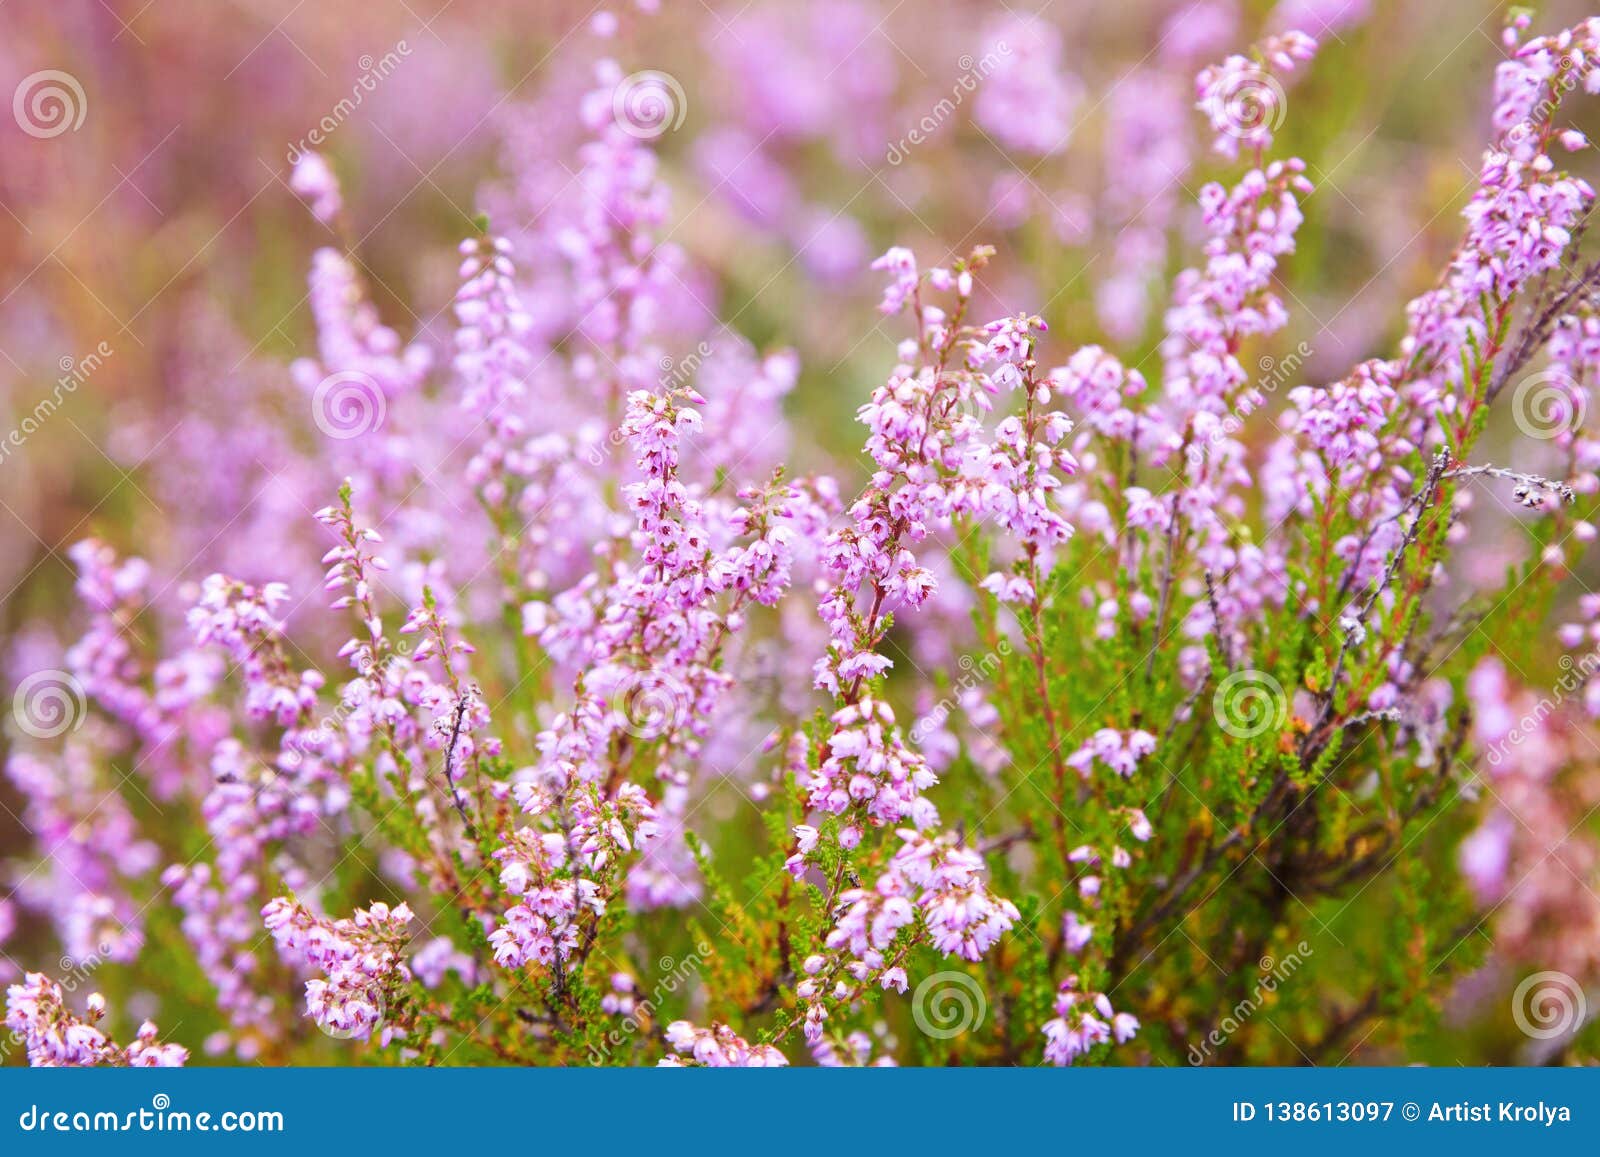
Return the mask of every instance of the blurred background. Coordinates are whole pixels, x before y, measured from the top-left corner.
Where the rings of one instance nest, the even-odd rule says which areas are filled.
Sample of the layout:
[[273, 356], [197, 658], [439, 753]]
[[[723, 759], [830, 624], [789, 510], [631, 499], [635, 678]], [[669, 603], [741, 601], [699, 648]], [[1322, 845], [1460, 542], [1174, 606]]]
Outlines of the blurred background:
[[[0, 52], [0, 85], [30, 124], [0, 123], [0, 423], [14, 428], [70, 377], [60, 409], [3, 457], [0, 578], [8, 634], [64, 590], [63, 545], [92, 531], [160, 555], [174, 529], [163, 506], [217, 502], [207, 455], [276, 416], [282, 435], [297, 431], [283, 366], [313, 348], [304, 276], [315, 246], [348, 245], [387, 324], [437, 346], [447, 339], [458, 242], [482, 213], [514, 237], [574, 176], [575, 110], [600, 56], [669, 75], [683, 95], [675, 124], [657, 141], [673, 196], [671, 236], [709, 276], [694, 294], [760, 347], [796, 346], [803, 375], [791, 402], [806, 434], [828, 452], [850, 452], [855, 436], [846, 420], [893, 350], [874, 325], [871, 257], [898, 243], [931, 262], [981, 242], [998, 246], [998, 306], [1044, 312], [1062, 349], [1101, 340], [1140, 360], [1158, 339], [1163, 282], [1190, 258], [1194, 194], [1206, 178], [1238, 169], [1204, 151], [1203, 120], [1192, 108], [1194, 72], [1272, 30], [1299, 24], [1325, 43], [1318, 65], [1291, 91], [1279, 150], [1306, 156], [1316, 189], [1288, 280], [1297, 312], [1283, 348], [1310, 347], [1305, 379], [1327, 380], [1394, 337], [1399, 306], [1434, 277], [1451, 244], [1483, 139], [1502, 8], [1457, 0], [1074, 4], [783, 2], [667, 4], [660, 13], [549, 1], [404, 0], [351, 3], [9, 0]], [[315, 146], [344, 183], [346, 236], [321, 225], [287, 186], [293, 156]]]
[[[983, 242], [998, 248], [986, 310], [1043, 313], [1058, 356], [1095, 341], [1153, 369], [1166, 285], [1195, 255], [1197, 190], [1243, 166], [1209, 152], [1193, 74], [1271, 32], [1300, 27], [1324, 45], [1314, 66], [1293, 78], [1275, 153], [1304, 156], [1315, 189], [1284, 284], [1294, 317], [1271, 353], [1294, 364], [1292, 385], [1332, 381], [1358, 360], [1391, 350], [1408, 300], [1433, 282], [1453, 247], [1484, 143], [1505, 6], [1474, 0], [1124, 0], [1120, 4], [983, 0], [697, 0], [608, 7], [556, 0], [7, 0], [0, 20], [0, 204], [0, 658], [10, 686], [74, 638], [72, 544], [90, 535], [150, 560], [169, 601], [216, 568], [253, 582], [315, 574], [322, 538], [309, 513], [328, 499], [346, 466], [318, 434], [291, 361], [316, 351], [305, 277], [315, 248], [333, 244], [354, 256], [384, 322], [422, 347], [447, 348], [460, 241], [481, 229], [528, 237], [575, 177], [580, 105], [601, 58], [662, 74], [671, 114], [653, 133], [672, 200], [667, 235], [690, 256], [684, 312], [719, 317], [761, 352], [796, 349], [800, 383], [787, 401], [797, 464], [858, 471], [855, 408], [893, 360], [897, 332], [879, 324], [873, 256], [901, 244], [932, 265]], [[343, 211], [328, 225], [289, 187], [293, 161], [309, 148], [324, 156], [343, 184]], [[1497, 582], [1522, 541], [1506, 514], [1462, 564]], [[0, 784], [0, 861], [24, 852], [14, 784]], [[551, 301], [568, 290], [534, 251], [518, 254], [529, 297]], [[46, 930], [0, 928], [0, 951], [21, 961], [53, 953]], [[1560, 3], [1539, 14], [1538, 31], [1588, 13]], [[426, 470], [461, 470], [446, 446]]]

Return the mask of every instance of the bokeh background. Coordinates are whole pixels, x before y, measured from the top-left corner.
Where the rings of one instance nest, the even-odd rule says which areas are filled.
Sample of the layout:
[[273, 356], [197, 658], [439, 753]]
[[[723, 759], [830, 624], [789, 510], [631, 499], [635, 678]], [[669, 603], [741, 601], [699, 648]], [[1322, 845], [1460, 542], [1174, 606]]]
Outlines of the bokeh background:
[[[217, 568], [254, 582], [315, 574], [321, 539], [311, 515], [344, 471], [318, 434], [291, 362], [315, 349], [305, 278], [312, 251], [332, 243], [355, 256], [384, 322], [423, 346], [448, 346], [460, 240], [490, 223], [514, 239], [530, 232], [576, 175], [577, 107], [601, 57], [666, 75], [675, 104], [657, 147], [673, 198], [668, 232], [697, 270], [682, 294], [684, 313], [716, 316], [759, 351], [793, 347], [801, 373], [788, 405], [797, 464], [859, 472], [854, 410], [895, 357], [868, 262], [891, 244], [911, 247], [930, 265], [984, 242], [999, 250], [987, 309], [1042, 313], [1059, 350], [1098, 341], [1149, 368], [1159, 340], [1163, 286], [1194, 254], [1196, 190], [1239, 166], [1211, 153], [1192, 87], [1197, 69], [1271, 32], [1299, 26], [1324, 44], [1315, 66], [1291, 87], [1278, 151], [1305, 157], [1316, 189], [1284, 280], [1294, 320], [1274, 341], [1304, 382], [1324, 382], [1393, 346], [1405, 302], [1433, 282], [1455, 242], [1483, 143], [1505, 6], [1473, 0], [1124, 0], [1118, 3], [931, 0], [666, 0], [660, 11], [549, 0], [6, 0], [0, 12], [0, 177], [0, 433], [14, 432], [0, 459], [0, 661], [10, 686], [73, 638], [71, 543], [92, 535], [148, 559], [176, 594]], [[344, 185], [338, 222], [323, 224], [289, 186], [293, 158], [314, 140]], [[1461, 566], [1496, 581], [1522, 544], [1510, 517], [1489, 515]], [[1503, 1057], [1505, 1041], [1474, 1031], [1468, 991], [1449, 1037], [1430, 1046], [1434, 1060]], [[8, 969], [56, 957], [51, 933], [19, 912], [0, 942]], [[14, 784], [0, 784], [0, 862], [13, 875], [30, 855]], [[530, 297], [564, 292], [535, 254], [522, 268]], [[446, 445], [423, 469], [442, 478], [465, 466]], [[1541, 29], [1587, 14], [1574, 5], [1548, 5]]]

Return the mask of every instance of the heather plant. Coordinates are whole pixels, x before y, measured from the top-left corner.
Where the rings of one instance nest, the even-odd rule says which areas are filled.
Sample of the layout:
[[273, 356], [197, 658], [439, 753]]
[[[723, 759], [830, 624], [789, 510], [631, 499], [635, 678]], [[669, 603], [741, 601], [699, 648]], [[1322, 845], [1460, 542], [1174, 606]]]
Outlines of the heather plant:
[[[1293, 266], [1318, 167], [1280, 147], [1293, 86], [1317, 69], [1318, 38], [1285, 26], [1209, 66], [1191, 58], [1214, 39], [1193, 27], [1144, 80], [1152, 97], [1109, 118], [1118, 256], [1089, 301], [1105, 340], [1069, 343], [1034, 308], [1000, 308], [1012, 247], [967, 244], [935, 262], [897, 244], [872, 263], [881, 313], [855, 322], [894, 362], [855, 410], [856, 461], [827, 461], [784, 409], [802, 371], [793, 349], [756, 347], [678, 232], [661, 143], [681, 112], [677, 80], [603, 59], [579, 85], [565, 74], [537, 99], [540, 133], [510, 132], [505, 172], [457, 253], [447, 332], [403, 335], [380, 308], [336, 162], [300, 149], [286, 185], [333, 240], [310, 257], [307, 296], [316, 343], [267, 385], [229, 385], [262, 429], [216, 431], [224, 450], [265, 443], [274, 459], [272, 516], [235, 528], [226, 498], [261, 481], [218, 461], [219, 513], [196, 497], [183, 538], [245, 537], [233, 569], [171, 574], [110, 532], [76, 543], [75, 643], [19, 681], [7, 771], [32, 842], [0, 903], [0, 945], [20, 912], [66, 962], [101, 960], [132, 1006], [161, 1016], [117, 1037], [99, 992], [78, 1013], [65, 982], [30, 962], [8, 990], [6, 1022], [32, 1064], [298, 1063], [735, 1065], [1316, 1063], [1426, 1056], [1452, 998], [1496, 980], [1485, 959], [1560, 981], [1517, 989], [1516, 1025], [1563, 1057], [1585, 1055], [1583, 990], [1599, 979], [1595, 743], [1600, 599], [1578, 591], [1600, 460], [1586, 412], [1600, 362], [1599, 265], [1583, 252], [1592, 201], [1577, 106], [1600, 87], [1600, 18], [1539, 38], [1520, 12], [1507, 25], [1484, 146], [1436, 281], [1401, 310], [1387, 349], [1322, 382], [1274, 354], [1298, 304]], [[1080, 101], [1053, 28], [1012, 20], [971, 117], [1003, 147], [1046, 159], [1063, 148]], [[799, 140], [862, 131], [833, 112], [753, 103]], [[1473, 539], [1500, 527], [1500, 511], [1528, 544], [1485, 579]], [[1205, 125], [1211, 160], [1187, 155], [1176, 119]], [[1187, 235], [1178, 177], [1204, 164]]]

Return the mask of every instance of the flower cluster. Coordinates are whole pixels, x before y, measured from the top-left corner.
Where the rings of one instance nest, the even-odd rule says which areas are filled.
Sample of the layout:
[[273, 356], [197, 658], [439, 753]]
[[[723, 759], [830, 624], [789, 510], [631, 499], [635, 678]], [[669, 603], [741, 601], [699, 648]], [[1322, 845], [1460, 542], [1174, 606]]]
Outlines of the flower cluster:
[[1213, 148], [1228, 159], [1236, 159], [1241, 148], [1259, 153], [1271, 147], [1274, 133], [1284, 117], [1285, 94], [1276, 74], [1293, 72], [1298, 64], [1311, 60], [1317, 51], [1317, 42], [1302, 32], [1292, 31], [1266, 39], [1256, 46], [1251, 56], [1231, 55], [1220, 64], [1202, 69], [1196, 80], [1198, 106], [1208, 119], [1214, 135]]
[[1077, 976], [1069, 976], [1062, 984], [1054, 1005], [1056, 1017], [1045, 1024], [1045, 1059], [1054, 1065], [1063, 1066], [1090, 1052], [1096, 1046], [1111, 1042], [1124, 1043], [1133, 1038], [1140, 1027], [1138, 1019], [1126, 1012], [1116, 1012], [1105, 994], [1080, 991]]
[[1137, 729], [1124, 734], [1108, 727], [1095, 732], [1089, 741], [1068, 757], [1067, 763], [1085, 777], [1089, 775], [1097, 761], [1118, 774], [1127, 777], [1133, 774], [1142, 758], [1156, 751], [1158, 744], [1155, 736], [1145, 731]]
[[[715, 1025], [704, 1030], [686, 1021], [674, 1021], [665, 1028], [666, 1040], [680, 1056], [691, 1059], [697, 1065], [708, 1067], [785, 1067], [788, 1063], [779, 1051], [768, 1045], [751, 1045], [725, 1025]], [[659, 1063], [665, 1067], [683, 1066], [688, 1062], [670, 1055]]]
[[404, 902], [392, 908], [382, 902], [355, 911], [352, 918], [333, 921], [317, 918], [295, 901], [281, 896], [268, 903], [262, 911], [263, 924], [283, 956], [326, 974], [305, 982], [306, 1013], [326, 1032], [339, 1037], [367, 1040], [376, 1028], [390, 1029], [385, 1022], [385, 1008], [396, 989], [412, 975], [404, 959], [413, 913]]
[[[1542, 38], [1514, 17], [1460, 215], [1439, 214], [1424, 180], [1355, 222], [1307, 180], [1335, 159], [1274, 153], [1290, 114], [1315, 118], [1323, 78], [1287, 103], [1319, 43], [1364, 16], [1284, 3], [1254, 33], [1237, 4], [1187, 4], [1113, 101], [1087, 101], [1071, 40], [1043, 14], [980, 24], [985, 51], [921, 137], [836, 215], [809, 190], [843, 186], [914, 95], [857, 0], [810, 10], [762, 0], [725, 24], [744, 47], [698, 86], [688, 123], [675, 77], [629, 65], [653, 7], [601, 16], [492, 122], [504, 140], [497, 174], [433, 252], [362, 231], [381, 166], [342, 186], [361, 149], [295, 153], [284, 200], [315, 239], [298, 255], [315, 355], [279, 365], [271, 341], [211, 307], [172, 318], [172, 396], [114, 412], [110, 460], [162, 496], [160, 519], [96, 525], [68, 551], [77, 606], [59, 630], [47, 597], [0, 657], [17, 684], [3, 769], [32, 857], [0, 864], [8, 1021], [37, 1065], [180, 1064], [189, 1054], [146, 1024], [119, 1046], [101, 995], [70, 1012], [70, 986], [10, 964], [49, 941], [68, 974], [112, 961], [115, 1004], [178, 1022], [163, 983], [193, 978], [197, 1050], [238, 1061], [709, 1066], [1174, 1063], [1212, 1009], [1239, 1009], [1284, 943], [1311, 942], [1339, 971], [1273, 990], [1273, 1015], [1238, 1025], [1214, 1057], [1239, 1063], [1386, 1056], [1427, 1032], [1444, 985], [1498, 983], [1483, 954], [1600, 983], [1600, 845], [1585, 824], [1600, 794], [1600, 598], [1571, 590], [1600, 502], [1600, 443], [1588, 410], [1600, 380], [1600, 263], [1585, 256], [1591, 151], [1568, 102], [1600, 91], [1600, 19]], [[930, 234], [992, 229], [994, 245], [893, 244], [869, 263], [868, 238], [926, 203]], [[151, 433], [198, 398], [227, 414]], [[1345, 938], [1358, 900], [1383, 918]], [[1436, 225], [1460, 237], [1395, 253]], [[1075, 164], [1087, 138], [1104, 164]]]
[[188, 1051], [179, 1045], [158, 1042], [156, 1025], [146, 1019], [141, 1025], [133, 1042], [125, 1047], [117, 1044], [96, 1026], [107, 1014], [107, 1001], [97, 992], [87, 998], [87, 1020], [68, 1011], [61, 986], [40, 973], [28, 973], [22, 983], [7, 987], [5, 1024], [23, 1043], [31, 1066], [182, 1067], [188, 1060]]

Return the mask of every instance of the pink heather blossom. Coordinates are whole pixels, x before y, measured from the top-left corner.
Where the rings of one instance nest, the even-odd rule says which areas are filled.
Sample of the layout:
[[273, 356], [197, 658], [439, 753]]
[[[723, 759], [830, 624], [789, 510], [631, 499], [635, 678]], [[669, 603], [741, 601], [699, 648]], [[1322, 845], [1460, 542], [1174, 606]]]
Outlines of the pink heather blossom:
[[1125, 734], [1109, 728], [1097, 730], [1090, 740], [1067, 758], [1067, 764], [1085, 776], [1089, 775], [1097, 761], [1123, 777], [1132, 775], [1143, 758], [1156, 750], [1156, 738], [1148, 732], [1136, 729]]
[[261, 915], [282, 956], [325, 974], [305, 982], [306, 1011], [327, 1033], [366, 1041], [377, 1028], [384, 1027], [385, 1007], [395, 987], [411, 977], [403, 955], [413, 914], [405, 903], [392, 908], [381, 902], [356, 911], [351, 919], [330, 921], [316, 917], [293, 900], [280, 896], [267, 904]]
[[1055, 1003], [1056, 1018], [1045, 1023], [1045, 1059], [1053, 1065], [1065, 1066], [1102, 1044], [1123, 1044], [1133, 1039], [1141, 1025], [1132, 1014], [1115, 1012], [1109, 999], [1103, 994], [1080, 991], [1077, 976], [1069, 976], [1061, 985]]
[[1260, 42], [1249, 57], [1234, 55], [1200, 73], [1196, 81], [1197, 106], [1207, 116], [1214, 134], [1213, 149], [1230, 160], [1237, 157], [1241, 148], [1259, 153], [1269, 148], [1284, 113], [1285, 95], [1278, 74], [1291, 74], [1298, 64], [1311, 60], [1317, 50], [1317, 42], [1302, 32], [1290, 31]]
[[89, 996], [87, 1021], [67, 1010], [61, 986], [42, 974], [29, 972], [22, 983], [8, 986], [6, 998], [6, 1026], [23, 1042], [31, 1066], [58, 1067], [112, 1066], [117, 1067], [182, 1067], [188, 1061], [188, 1051], [177, 1045], [158, 1042], [156, 1025], [147, 1020], [141, 1026], [134, 1041], [126, 1047], [118, 1045], [94, 1025], [106, 1015], [106, 1001], [98, 993]]
[[689, 1062], [706, 1067], [784, 1067], [789, 1063], [778, 1050], [769, 1045], [752, 1045], [737, 1035], [726, 1025], [714, 1025], [710, 1028], [700, 1029], [686, 1021], [675, 1021], [665, 1027], [666, 1040], [682, 1058], [670, 1056], [659, 1062], [665, 1066], [681, 1066]]
[[[1427, 132], [1345, 122], [1319, 105], [1347, 96], [1336, 72], [1300, 84], [1322, 49], [1370, 66], [1377, 46], [1452, 42], [1456, 14], [1349, 35], [1378, 10], [1365, 0], [1188, 0], [1150, 13], [1032, 14], [943, 21], [861, 0], [761, 1], [660, 24], [654, 0], [592, 14], [530, 77], [499, 75], [528, 30], [489, 11], [262, 188], [258, 131], [320, 124], [322, 98], [293, 68], [264, 69], [255, 108], [172, 67], [225, 30], [148, 22], [114, 47], [52, 12], [22, 23], [18, 61], [79, 40], [94, 130], [50, 148], [0, 141], [29, 236], [56, 237], [25, 217], [93, 220], [96, 261], [23, 268], [0, 330], [0, 402], [15, 413], [1, 557], [17, 614], [4, 652], [14, 697], [3, 773], [21, 831], [0, 902], [7, 1025], [34, 1066], [184, 1065], [145, 1012], [209, 1057], [243, 1064], [1254, 1063], [1401, 1056], [1421, 1007], [1503, 1020], [1519, 977], [1558, 969], [1582, 989], [1600, 979], [1600, 595], [1585, 593], [1584, 550], [1600, 535], [1600, 274], [1586, 225], [1595, 200], [1583, 98], [1600, 95], [1600, 17], [1533, 36], [1533, 15], [1507, 17], [1487, 101], [1425, 87]], [[1361, 951], [1412, 956], [1400, 991], [1388, 956], [1355, 989], [1306, 981], [1287, 1017], [1241, 1023], [1219, 1046], [1206, 1021], [1247, 999], [1256, 971], [1364, 896], [1391, 938], [1360, 936]], [[153, 109], [205, 109], [199, 147], [116, 149], [163, 140]], [[951, 981], [971, 999], [972, 1023], [952, 1036], [927, 1025], [933, 987]], [[181, 270], [143, 242], [188, 223], [207, 241]], [[1438, 196], [1463, 139], [1483, 144], [1453, 205]], [[87, 342], [80, 290], [122, 330]], [[1473, 1023], [1471, 1056], [1525, 1045]], [[322, 48], [363, 51], [331, 20]]]
[[290, 597], [284, 584], [270, 583], [259, 589], [214, 573], [203, 582], [199, 601], [187, 616], [198, 645], [219, 645], [238, 668], [246, 685], [246, 710], [254, 717], [273, 720], [285, 728], [299, 722], [313, 710], [324, 679], [317, 671], [292, 672], [283, 654], [282, 639], [283, 625], [273, 612]]
[[920, 812], [924, 821], [931, 819], [921, 793], [937, 781], [918, 754], [900, 744], [892, 709], [886, 704], [867, 698], [838, 710], [831, 718], [836, 727], [829, 742], [829, 757], [815, 773], [810, 786], [812, 807], [842, 815], [860, 805], [875, 824], [891, 825]]
[[289, 183], [294, 192], [306, 199], [317, 219], [325, 224], [333, 223], [342, 209], [341, 190], [331, 168], [320, 154], [307, 150], [296, 159]]

